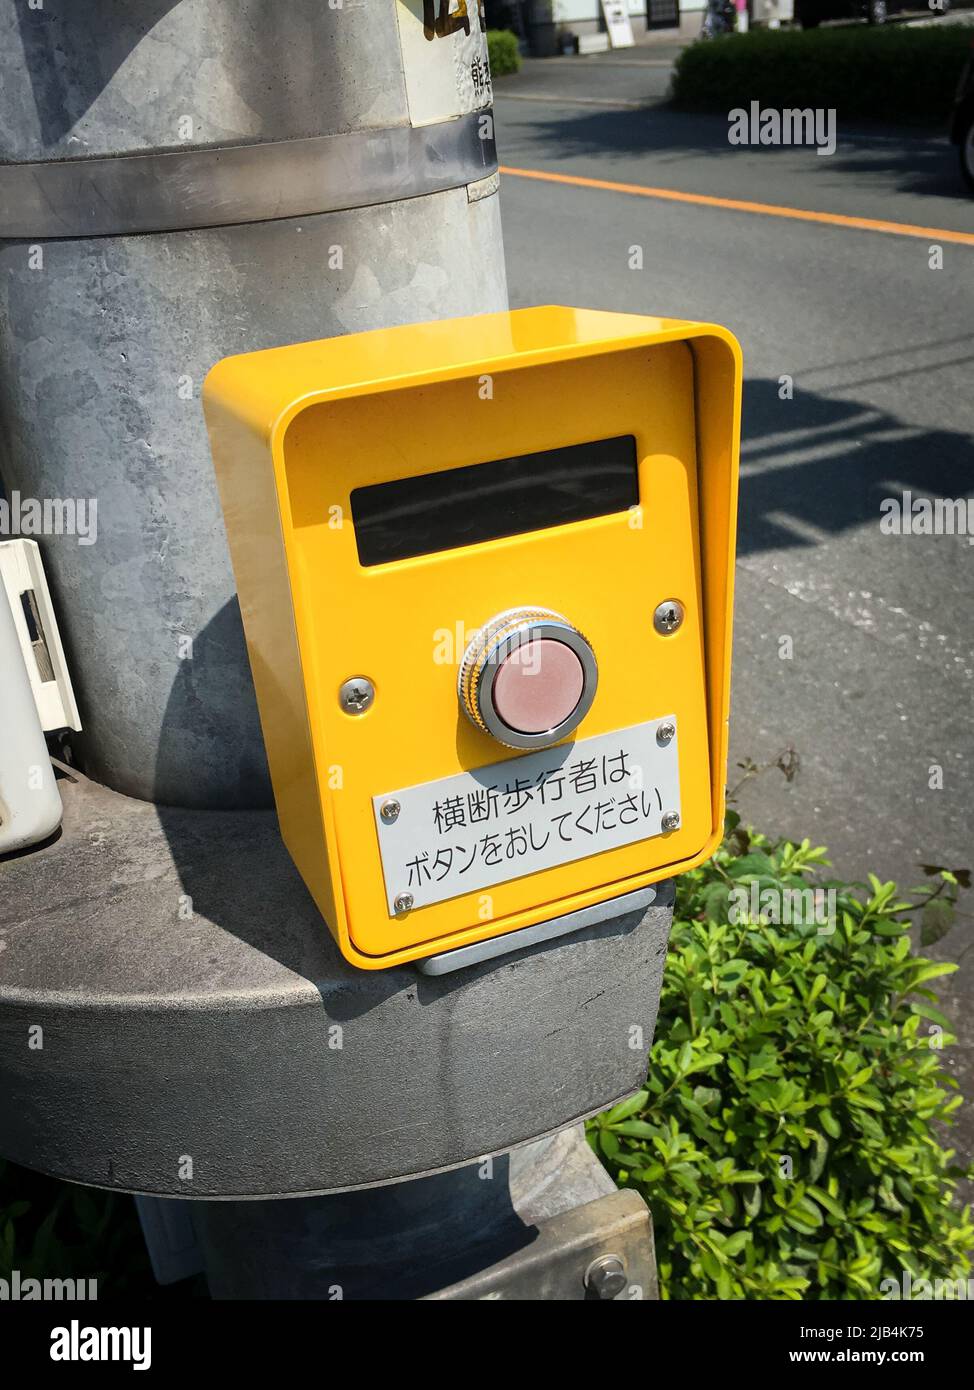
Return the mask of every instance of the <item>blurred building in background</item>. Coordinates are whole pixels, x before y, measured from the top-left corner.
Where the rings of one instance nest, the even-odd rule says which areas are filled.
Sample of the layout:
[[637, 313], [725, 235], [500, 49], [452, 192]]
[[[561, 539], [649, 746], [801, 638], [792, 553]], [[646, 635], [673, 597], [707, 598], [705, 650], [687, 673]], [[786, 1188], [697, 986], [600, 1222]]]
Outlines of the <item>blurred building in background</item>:
[[[579, 52], [592, 52], [612, 47], [604, 0], [484, 0], [488, 27], [511, 30], [522, 39], [526, 51], [537, 57]], [[707, 0], [621, 0], [622, 7], [627, 7], [633, 39], [636, 45], [658, 38], [695, 38], [699, 35]], [[747, 11], [752, 23], [775, 25], [793, 19], [793, 0], [748, 0]]]
[[[485, 0], [488, 27], [510, 29], [524, 39], [532, 56], [553, 56], [562, 52], [591, 51], [611, 46], [602, 0]], [[633, 37], [636, 44], [659, 32], [677, 35], [686, 22], [690, 25], [684, 31], [695, 35], [698, 31], [706, 0], [622, 0], [623, 5], [627, 4]]]

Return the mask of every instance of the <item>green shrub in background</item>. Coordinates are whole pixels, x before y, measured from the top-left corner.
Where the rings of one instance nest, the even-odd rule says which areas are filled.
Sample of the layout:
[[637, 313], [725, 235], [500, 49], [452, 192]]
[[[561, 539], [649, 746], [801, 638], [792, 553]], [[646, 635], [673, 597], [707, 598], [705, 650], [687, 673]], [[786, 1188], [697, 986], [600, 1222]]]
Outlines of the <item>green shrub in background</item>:
[[488, 30], [486, 35], [490, 70], [493, 77], [516, 73], [522, 67], [518, 39], [512, 32], [504, 30]]
[[[954, 1041], [926, 983], [957, 968], [915, 956], [907, 932], [918, 904], [899, 901], [895, 884], [871, 879], [871, 892], [836, 884], [834, 928], [761, 925], [741, 911], [733, 890], [757, 891], [759, 904], [781, 902], [782, 889], [802, 890], [826, 861], [824, 850], [747, 835], [731, 811], [726, 841], [711, 861], [677, 880], [677, 904], [646, 1088], [589, 1123], [589, 1139], [620, 1185], [637, 1187], [653, 1210], [662, 1294], [671, 1299], [881, 1299], [883, 1279], [967, 1278], [973, 1229], [968, 1213], [950, 1204], [957, 1178], [965, 1175], [938, 1141], [936, 1126], [962, 1103], [941, 1063], [940, 1047]], [[939, 886], [919, 899], [949, 908], [958, 891], [954, 874], [933, 869]], [[943, 932], [928, 908], [929, 936]]]
[[672, 86], [673, 100], [679, 107], [728, 111], [758, 101], [763, 108], [835, 108], [838, 120], [869, 117], [889, 124], [946, 122], [962, 66], [971, 47], [974, 29], [965, 24], [922, 28], [858, 26], [805, 31], [757, 30], [683, 48], [676, 62]]

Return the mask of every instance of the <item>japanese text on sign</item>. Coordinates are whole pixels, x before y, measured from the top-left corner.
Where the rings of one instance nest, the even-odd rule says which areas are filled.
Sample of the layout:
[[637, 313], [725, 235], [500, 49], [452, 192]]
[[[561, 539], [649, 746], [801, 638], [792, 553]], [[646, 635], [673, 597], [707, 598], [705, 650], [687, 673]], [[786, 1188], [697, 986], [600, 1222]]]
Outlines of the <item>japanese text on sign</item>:
[[[676, 738], [661, 745], [655, 734], [663, 718], [630, 729], [519, 757], [489, 767], [373, 798], [389, 906], [399, 894], [410, 893], [417, 907], [660, 834], [663, 812], [679, 811], [679, 786]], [[379, 808], [392, 796], [401, 807], [393, 825], [383, 822]]]

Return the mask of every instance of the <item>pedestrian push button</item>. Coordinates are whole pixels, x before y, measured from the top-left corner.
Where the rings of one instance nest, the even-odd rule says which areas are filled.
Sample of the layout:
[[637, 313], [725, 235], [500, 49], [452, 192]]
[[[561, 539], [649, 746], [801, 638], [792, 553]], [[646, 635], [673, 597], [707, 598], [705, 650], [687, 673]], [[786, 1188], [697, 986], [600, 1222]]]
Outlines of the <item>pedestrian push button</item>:
[[595, 697], [599, 673], [594, 650], [583, 634], [559, 613], [538, 606], [511, 609], [490, 619], [468, 645], [459, 669], [458, 690], [461, 707], [474, 726], [506, 746], [521, 749], [549, 747], [571, 734], [589, 711]]
[[353, 334], [228, 358], [207, 376], [204, 403], [283, 841], [347, 961], [367, 970], [395, 967], [593, 908], [695, 866], [711, 854], [723, 835], [741, 366], [735, 339], [718, 325], [557, 306], [539, 307]]

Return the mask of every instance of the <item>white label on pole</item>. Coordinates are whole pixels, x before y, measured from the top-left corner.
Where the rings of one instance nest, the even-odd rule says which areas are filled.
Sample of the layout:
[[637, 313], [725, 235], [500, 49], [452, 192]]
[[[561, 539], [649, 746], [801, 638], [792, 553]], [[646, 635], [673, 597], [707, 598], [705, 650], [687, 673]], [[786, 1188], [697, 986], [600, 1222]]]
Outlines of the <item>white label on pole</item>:
[[491, 106], [492, 96], [486, 41], [486, 29], [481, 0], [397, 0], [397, 11], [404, 76], [411, 124], [416, 127], [464, 115]]
[[[656, 736], [661, 724], [677, 722], [671, 715], [636, 726], [496, 763], [476, 770], [376, 796], [373, 803], [389, 913], [395, 915], [395, 898], [407, 893], [418, 908], [659, 835], [664, 812], [680, 812], [677, 736], [662, 741]], [[399, 808], [390, 819], [390, 803]]]
[[[42, 727], [46, 731], [65, 729], [80, 731], [82, 726], [37, 541], [18, 538], [0, 542], [0, 602], [5, 589], [12, 614]], [[19, 501], [19, 494], [14, 492], [11, 499]]]
[[601, 5], [609, 36], [609, 41], [612, 48], [622, 48], [634, 46], [635, 42], [630, 18], [625, 0], [601, 0]]

